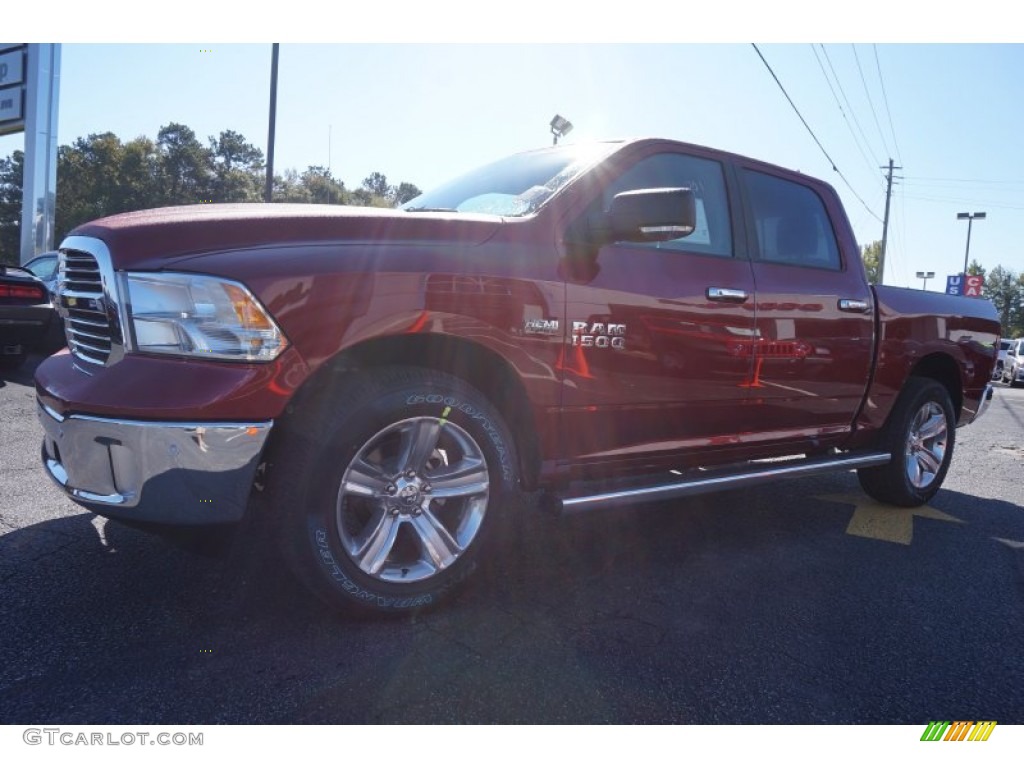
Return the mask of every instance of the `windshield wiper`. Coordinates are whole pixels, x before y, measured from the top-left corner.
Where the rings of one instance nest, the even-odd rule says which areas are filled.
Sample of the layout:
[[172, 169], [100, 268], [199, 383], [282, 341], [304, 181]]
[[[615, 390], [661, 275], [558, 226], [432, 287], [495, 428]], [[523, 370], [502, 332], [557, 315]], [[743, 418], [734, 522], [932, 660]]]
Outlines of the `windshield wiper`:
[[459, 211], [455, 208], [435, 207], [430, 207], [422, 206], [403, 209], [408, 212], [436, 212], [455, 213]]

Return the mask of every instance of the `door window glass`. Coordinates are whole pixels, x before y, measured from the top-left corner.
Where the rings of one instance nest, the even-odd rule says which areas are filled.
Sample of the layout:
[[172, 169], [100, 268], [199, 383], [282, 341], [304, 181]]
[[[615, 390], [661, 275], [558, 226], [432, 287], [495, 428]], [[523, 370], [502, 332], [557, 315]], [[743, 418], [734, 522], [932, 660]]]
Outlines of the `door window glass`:
[[642, 247], [679, 250], [718, 256], [733, 256], [730, 216], [722, 166], [718, 162], [697, 157], [671, 153], [662, 153], [645, 158], [624, 173], [604, 191], [604, 210], [608, 209], [614, 196], [622, 192], [643, 189], [687, 187], [692, 190], [695, 196], [696, 224], [694, 232], [683, 238], [653, 243], [630, 243]]
[[823, 201], [811, 188], [788, 180], [753, 171], [744, 171], [743, 176], [752, 210], [761, 260], [785, 264], [839, 270], [841, 265], [836, 239]]

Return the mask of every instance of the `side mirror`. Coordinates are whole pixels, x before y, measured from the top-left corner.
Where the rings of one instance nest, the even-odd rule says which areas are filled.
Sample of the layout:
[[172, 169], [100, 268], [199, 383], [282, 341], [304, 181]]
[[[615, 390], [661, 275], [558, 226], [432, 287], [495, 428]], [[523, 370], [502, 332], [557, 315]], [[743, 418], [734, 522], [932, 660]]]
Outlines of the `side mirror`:
[[606, 216], [611, 241], [653, 242], [671, 240], [688, 236], [695, 230], [696, 222], [695, 196], [690, 188], [660, 188], [629, 191], [615, 195]]

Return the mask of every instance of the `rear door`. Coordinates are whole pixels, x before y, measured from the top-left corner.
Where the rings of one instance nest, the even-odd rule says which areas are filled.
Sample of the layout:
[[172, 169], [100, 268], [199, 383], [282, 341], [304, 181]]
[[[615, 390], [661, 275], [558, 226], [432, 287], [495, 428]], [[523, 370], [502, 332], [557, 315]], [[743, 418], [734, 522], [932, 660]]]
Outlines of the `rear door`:
[[752, 269], [757, 295], [751, 398], [744, 406], [744, 430], [741, 438], [746, 444], [812, 440], [828, 444], [849, 433], [867, 387], [874, 345], [873, 295], [865, 278], [859, 251], [839, 202], [832, 189], [799, 175], [757, 165], [740, 163], [739, 174], [751, 238]]

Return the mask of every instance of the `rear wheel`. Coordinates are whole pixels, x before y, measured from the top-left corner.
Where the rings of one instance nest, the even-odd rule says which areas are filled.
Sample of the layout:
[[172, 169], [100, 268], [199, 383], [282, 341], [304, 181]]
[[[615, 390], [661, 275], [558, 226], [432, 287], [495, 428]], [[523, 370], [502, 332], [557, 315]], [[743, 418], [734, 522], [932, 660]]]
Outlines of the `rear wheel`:
[[865, 492], [881, 502], [907, 507], [919, 506], [931, 499], [941, 486], [949, 467], [955, 442], [955, 415], [948, 391], [943, 385], [932, 379], [911, 376], [897, 401], [884, 434], [881, 448], [891, 453], [891, 460], [885, 465], [858, 470], [858, 477]]
[[517, 471], [514, 446], [508, 429], [494, 407], [470, 385], [445, 373], [413, 368], [388, 368], [357, 375], [338, 390], [323, 396], [289, 438], [282, 460], [275, 468], [275, 508], [286, 514], [284, 537], [287, 555], [301, 579], [331, 605], [356, 605], [389, 612], [407, 611], [431, 605], [473, 572], [478, 552], [506, 501], [516, 491]]

